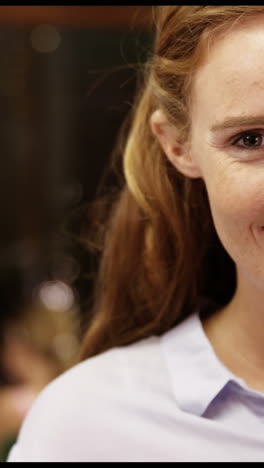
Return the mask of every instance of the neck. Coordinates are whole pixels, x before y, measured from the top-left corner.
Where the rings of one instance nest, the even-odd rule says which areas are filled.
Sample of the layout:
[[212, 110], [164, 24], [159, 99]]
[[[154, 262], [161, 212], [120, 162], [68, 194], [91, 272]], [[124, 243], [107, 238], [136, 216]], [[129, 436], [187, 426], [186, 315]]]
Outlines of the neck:
[[244, 276], [238, 274], [236, 291], [231, 301], [224, 307], [220, 309], [203, 323], [205, 333], [212, 345], [217, 356], [231, 372], [244, 380], [250, 388], [264, 392], [264, 290], [252, 283]]

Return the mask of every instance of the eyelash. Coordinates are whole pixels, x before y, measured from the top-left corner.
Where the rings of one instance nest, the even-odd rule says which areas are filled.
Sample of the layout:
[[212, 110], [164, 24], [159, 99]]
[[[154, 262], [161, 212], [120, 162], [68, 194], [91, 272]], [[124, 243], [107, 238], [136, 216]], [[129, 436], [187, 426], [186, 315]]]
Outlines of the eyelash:
[[[249, 130], [241, 133], [231, 140], [231, 145], [236, 147], [236, 149], [250, 151], [256, 151], [262, 149], [264, 149], [264, 130]], [[254, 147], [238, 145], [237, 144], [240, 140], [246, 137], [247, 136], [251, 136], [260, 137], [262, 138], [261, 145], [259, 146]]]

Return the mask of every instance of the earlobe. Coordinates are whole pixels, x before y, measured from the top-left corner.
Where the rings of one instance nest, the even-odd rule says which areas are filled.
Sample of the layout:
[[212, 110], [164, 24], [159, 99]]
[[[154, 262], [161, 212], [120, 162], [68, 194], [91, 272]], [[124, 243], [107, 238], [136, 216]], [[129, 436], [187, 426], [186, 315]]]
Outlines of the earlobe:
[[170, 123], [164, 113], [159, 108], [151, 114], [150, 122], [151, 130], [159, 142], [165, 154], [178, 171], [188, 177], [197, 178], [201, 177], [201, 173], [200, 169], [190, 154], [188, 143], [180, 143], [176, 128]]

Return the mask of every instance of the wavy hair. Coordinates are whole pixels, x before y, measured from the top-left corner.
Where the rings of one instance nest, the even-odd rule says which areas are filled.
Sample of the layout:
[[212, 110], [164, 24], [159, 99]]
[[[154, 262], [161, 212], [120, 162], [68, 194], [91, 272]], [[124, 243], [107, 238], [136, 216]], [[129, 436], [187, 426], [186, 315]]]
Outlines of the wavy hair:
[[89, 245], [97, 248], [100, 260], [94, 290], [89, 323], [81, 347], [80, 360], [93, 356], [115, 346], [123, 346], [143, 338], [164, 333], [182, 321], [206, 298], [219, 307], [228, 303], [235, 291], [236, 283], [235, 265], [223, 247], [214, 228], [205, 185], [202, 179], [187, 178], [178, 172], [165, 155], [150, 128], [150, 115], [159, 107], [178, 130], [183, 141], [188, 137], [190, 130], [190, 109], [193, 75], [215, 36], [242, 19], [264, 13], [264, 6], [156, 6], [154, 12], [156, 31], [153, 52], [145, 64], [143, 77], [133, 109], [133, 113], [128, 133], [119, 146], [122, 179], [118, 190], [108, 195], [104, 204], [100, 199], [95, 202], [94, 212], [96, 216], [91, 221], [94, 230]]

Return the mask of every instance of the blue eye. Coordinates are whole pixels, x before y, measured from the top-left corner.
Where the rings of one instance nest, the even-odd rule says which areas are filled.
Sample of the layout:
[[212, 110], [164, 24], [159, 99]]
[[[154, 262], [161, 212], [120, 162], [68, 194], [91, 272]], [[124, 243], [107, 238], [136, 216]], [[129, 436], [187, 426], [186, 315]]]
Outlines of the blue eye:
[[263, 145], [263, 139], [264, 137], [261, 133], [257, 132], [243, 132], [245, 133], [239, 135], [232, 143], [232, 145], [234, 145], [243, 149], [257, 149]]

